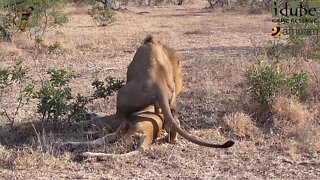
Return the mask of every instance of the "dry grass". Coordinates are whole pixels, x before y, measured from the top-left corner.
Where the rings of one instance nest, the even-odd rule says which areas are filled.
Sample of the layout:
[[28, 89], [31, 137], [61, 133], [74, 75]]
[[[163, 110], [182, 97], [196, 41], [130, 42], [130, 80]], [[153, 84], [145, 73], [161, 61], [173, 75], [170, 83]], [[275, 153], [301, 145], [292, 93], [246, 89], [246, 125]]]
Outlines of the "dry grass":
[[274, 113], [274, 121], [275, 125], [284, 128], [282, 127], [291, 126], [302, 126], [310, 122], [313, 118], [313, 113], [309, 110], [310, 108], [306, 105], [303, 104], [296, 99], [292, 98], [279, 97], [273, 104], [272, 107], [273, 115]]
[[251, 117], [248, 115], [242, 112], [238, 112], [225, 116], [224, 118], [224, 122], [228, 128], [241, 138], [249, 138], [253, 139], [259, 137], [260, 134], [261, 136], [261, 133], [257, 126], [254, 123]]
[[12, 42], [17, 48], [22, 49], [27, 49], [34, 48], [35, 42], [31, 40], [31, 38], [25, 33], [20, 32], [16, 32], [12, 41], [14, 42]]
[[273, 116], [273, 120], [276, 131], [276, 136], [280, 137], [281, 141], [281, 149], [290, 154], [291, 157], [299, 156], [303, 153], [309, 153], [313, 154], [318, 152], [316, 150], [320, 148], [319, 143], [319, 132], [318, 132], [320, 125], [317, 121], [316, 113], [313, 108], [309, 107], [307, 105], [300, 102], [297, 99], [281, 97], [272, 105]]
[[316, 105], [315, 105], [313, 109], [314, 113], [314, 116], [317, 121], [320, 122], [320, 105], [318, 104]]
[[[176, 179], [180, 178], [211, 179], [318, 179], [319, 157], [319, 105], [316, 101], [314, 108], [317, 112], [311, 113], [309, 107], [294, 100], [283, 100], [274, 105], [274, 116], [279, 131], [274, 130], [274, 134], [261, 134], [261, 127], [257, 128], [251, 117], [242, 112], [242, 95], [247, 93], [244, 84], [243, 71], [253, 62], [257, 49], [252, 43], [252, 39], [261, 46], [271, 39], [270, 30], [273, 25], [269, 14], [251, 15], [241, 12], [211, 12], [203, 8], [208, 1], [203, 0], [191, 5], [182, 6], [128, 7], [129, 11], [117, 12], [117, 21], [111, 27], [97, 27], [85, 7], [68, 6], [65, 11], [68, 13], [70, 21], [64, 26], [50, 29], [45, 39], [46, 45], [56, 41], [62, 43], [62, 51], [52, 53], [36, 52], [32, 39], [16, 36], [13, 44], [0, 43], [0, 66], [7, 66], [18, 60], [23, 60], [23, 65], [29, 68], [32, 77], [39, 86], [41, 78], [46, 77], [46, 70], [50, 67], [64, 68], [74, 72], [76, 77], [70, 84], [76, 93], [92, 94], [91, 82], [96, 78], [102, 79], [107, 76], [124, 79], [127, 67], [133, 56], [136, 49], [147, 34], [155, 34], [176, 50], [182, 60], [184, 80], [184, 89], [177, 99], [177, 110], [183, 128], [204, 139], [219, 143], [228, 139], [220, 131], [224, 122], [235, 133], [227, 137], [238, 140], [232, 149], [220, 150], [200, 147], [182, 139], [177, 145], [157, 142], [144, 154], [126, 159], [108, 159], [101, 161], [92, 157], [81, 161], [76, 158], [77, 152], [60, 154], [54, 150], [56, 143], [72, 140], [89, 140], [81, 134], [83, 130], [63, 123], [58, 130], [42, 126], [36, 113], [36, 101], [22, 109], [15, 127], [7, 127], [5, 119], [0, 118], [0, 179], [7, 179]], [[89, 107], [90, 111], [112, 114], [115, 112], [115, 96], [105, 101], [97, 101]], [[111, 153], [125, 152], [129, 147], [116, 144], [93, 150]], [[319, 67], [319, 61], [312, 61], [312, 67]], [[12, 103], [7, 101], [2, 104], [9, 108]], [[11, 97], [14, 92], [9, 92], [6, 96]], [[285, 129], [288, 123], [293, 129]], [[142, 11], [150, 12], [145, 14], [138, 14]]]

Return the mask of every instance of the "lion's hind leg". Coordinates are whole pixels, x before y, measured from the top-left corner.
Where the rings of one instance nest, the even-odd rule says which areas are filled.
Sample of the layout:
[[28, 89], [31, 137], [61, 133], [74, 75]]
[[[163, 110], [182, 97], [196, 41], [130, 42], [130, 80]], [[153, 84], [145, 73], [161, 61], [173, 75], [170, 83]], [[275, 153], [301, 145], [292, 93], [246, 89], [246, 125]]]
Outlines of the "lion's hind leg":
[[147, 149], [148, 149], [152, 141], [150, 138], [143, 134], [140, 134], [139, 137], [139, 146], [134, 150], [130, 152], [122, 154], [118, 154], [102, 153], [86, 152], [82, 153], [82, 156], [101, 157], [110, 157], [114, 158], [119, 157], [128, 157], [136, 155], [142, 153]]
[[108, 143], [115, 141], [119, 138], [120, 135], [118, 131], [116, 131], [116, 132], [105, 135], [105, 136], [92, 141], [74, 142], [66, 142], [61, 144], [58, 148], [60, 150], [67, 150], [71, 151], [77, 148], [85, 148], [97, 146], [101, 146]]

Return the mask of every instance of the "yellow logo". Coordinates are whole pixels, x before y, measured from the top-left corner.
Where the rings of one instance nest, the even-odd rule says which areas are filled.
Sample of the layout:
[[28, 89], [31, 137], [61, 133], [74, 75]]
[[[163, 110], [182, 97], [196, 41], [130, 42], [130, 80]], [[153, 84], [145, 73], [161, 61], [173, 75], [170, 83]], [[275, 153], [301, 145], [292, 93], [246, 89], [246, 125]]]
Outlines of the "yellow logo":
[[275, 27], [272, 28], [272, 32], [271, 35], [274, 36], [280, 36], [281, 32], [280, 34], [280, 27], [275, 26]]

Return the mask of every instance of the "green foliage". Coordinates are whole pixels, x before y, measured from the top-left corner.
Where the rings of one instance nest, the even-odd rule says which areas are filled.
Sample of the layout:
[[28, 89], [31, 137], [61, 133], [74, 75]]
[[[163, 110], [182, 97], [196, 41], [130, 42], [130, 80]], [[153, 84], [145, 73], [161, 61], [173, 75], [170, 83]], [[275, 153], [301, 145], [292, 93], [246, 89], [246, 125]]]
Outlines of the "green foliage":
[[36, 47], [40, 49], [46, 49], [47, 51], [48, 46], [47, 46], [42, 38], [43, 37], [37, 36], [35, 38]]
[[68, 16], [61, 11], [60, 10], [56, 10], [54, 9], [51, 14], [53, 19], [53, 24], [62, 25], [65, 23], [67, 23], [69, 21]]
[[11, 71], [8, 69], [0, 69], [0, 89], [6, 88], [8, 86], [12, 84], [12, 81], [10, 75], [11, 75]]
[[76, 101], [71, 103], [69, 106], [70, 107], [70, 111], [68, 117], [69, 120], [74, 122], [78, 122], [86, 120], [87, 109], [86, 106], [87, 104], [92, 102], [93, 100], [93, 98], [82, 96], [84, 95], [78, 94], [76, 98]]
[[66, 114], [66, 107], [67, 109], [66, 103], [70, 98], [71, 100], [71, 89], [69, 88], [58, 87], [47, 81], [48, 82], [45, 82], [41, 90], [37, 93], [35, 97], [40, 99], [40, 103], [38, 106], [38, 113], [42, 114], [43, 119], [56, 121], [61, 116]]
[[87, 111], [86, 105], [90, 103], [95, 99], [102, 98], [106, 98], [111, 95], [120, 88], [124, 81], [117, 80], [111, 77], [106, 78], [106, 86], [103, 81], [95, 80], [92, 84], [96, 89], [93, 96], [84, 96], [78, 93], [76, 97], [72, 97], [72, 91], [70, 87], [70, 82], [73, 77], [72, 74], [63, 69], [50, 68], [47, 72], [50, 76], [49, 80], [45, 81], [41, 89], [37, 92], [35, 94], [34, 98], [39, 99], [38, 109], [37, 112], [41, 114], [43, 119], [48, 122], [52, 122], [56, 123], [60, 118], [67, 116], [70, 121], [81, 121], [85, 120]]
[[59, 52], [62, 48], [61, 43], [57, 41], [54, 42], [54, 43], [47, 45], [44, 41], [40, 36], [37, 36], [35, 39], [35, 41], [37, 45], [38, 48], [44, 50], [46, 51], [44, 52], [52, 53]]
[[49, 68], [47, 72], [47, 74], [49, 74], [51, 76], [50, 81], [53, 85], [58, 86], [64, 86], [68, 84], [72, 78], [73, 76], [72, 74], [63, 69]]
[[290, 91], [290, 94], [295, 96], [302, 97], [306, 92], [306, 90], [308, 86], [308, 76], [305, 72], [301, 72], [293, 75], [293, 77], [288, 77], [286, 81], [288, 87]]
[[278, 94], [282, 85], [283, 85], [284, 81], [284, 76], [281, 71], [280, 67], [276, 64], [268, 65], [261, 63], [258, 65], [256, 65], [250, 68], [245, 72], [245, 76], [250, 87], [250, 90], [252, 94], [254, 100], [263, 105], [267, 105], [271, 103]]
[[243, 7], [247, 7], [249, 4], [249, 0], [238, 0], [239, 5]]
[[18, 29], [20, 18], [20, 14], [16, 12], [16, 8], [24, 10], [28, 9], [31, 5], [34, 9], [28, 21], [28, 27], [31, 33], [31, 36], [35, 37], [40, 36], [42, 37], [50, 27], [58, 25], [62, 25], [64, 23], [68, 22], [68, 18], [66, 14], [64, 14], [61, 10], [67, 1], [65, 0], [23, 0], [25, 1], [19, 0], [11, 0], [13, 1], [5, 0], [0, 1], [0, 11], [4, 12], [0, 14], [0, 23], [6, 31], [11, 32], [11, 34]]
[[27, 74], [27, 69], [22, 67], [21, 64], [21, 62], [19, 62], [14, 65], [7, 68], [0, 68], [0, 89], [2, 89], [6, 88], [14, 83], [18, 83], [23, 82], [27, 79], [26, 72]]
[[99, 98], [107, 98], [107, 97], [112, 95], [113, 93], [119, 89], [124, 85], [124, 81], [122, 80], [116, 80], [116, 79], [111, 77], [107, 77], [105, 80], [107, 84], [105, 86], [104, 82], [97, 79], [92, 83], [92, 87], [93, 85], [95, 89], [94, 97]]
[[47, 45], [47, 49], [49, 53], [54, 52], [55, 52], [61, 49], [61, 44], [60, 43], [56, 41], [57, 42], [53, 42], [55, 43], [49, 45], [48, 47]]
[[[43, 121], [56, 123], [60, 119], [67, 117], [69, 121], [80, 121], [85, 120], [87, 112], [87, 108], [86, 106], [94, 100], [100, 98], [106, 98], [110, 96], [122, 86], [124, 82], [111, 77], [105, 78], [105, 83], [96, 79], [92, 84], [95, 89], [94, 95], [90, 96], [84, 96], [78, 93], [76, 97], [72, 97], [72, 90], [70, 86], [70, 82], [74, 76], [69, 72], [63, 69], [54, 68], [50, 68], [46, 71], [50, 78], [44, 82], [39, 90], [34, 91], [35, 86], [33, 81], [32, 85], [27, 83], [28, 78], [28, 70], [22, 66], [20, 62], [6, 68], [0, 68], [0, 115], [6, 118], [8, 122], [13, 123], [15, 122], [15, 118], [18, 114], [20, 109], [29, 102], [31, 98], [38, 100], [37, 109], [37, 113], [41, 113]], [[17, 106], [14, 110], [14, 112], [8, 112], [7, 108], [3, 105], [6, 98], [10, 98], [7, 93], [11, 91], [12, 92], [12, 96], [17, 97]], [[12, 104], [11, 109], [12, 111]]]
[[[19, 62], [14, 65], [7, 68], [0, 68], [0, 112], [0, 116], [4, 116], [7, 120], [8, 122], [13, 123], [15, 122], [16, 117], [18, 114], [20, 109], [30, 101], [30, 98], [33, 92], [34, 86], [31, 84], [27, 84], [26, 82], [29, 78], [27, 75], [28, 70], [26, 68], [22, 67], [21, 62]], [[3, 99], [8, 95], [5, 95], [6, 92], [11, 91], [12, 91], [14, 87], [18, 87], [18, 89], [14, 91], [17, 95], [16, 102], [17, 105], [12, 113], [9, 113], [7, 109], [2, 105], [1, 104], [3, 104]]]
[[104, 6], [100, 6], [102, 5], [96, 3], [95, 6], [94, 4], [90, 13], [91, 16], [97, 21], [98, 25], [103, 26], [109, 25], [110, 24], [116, 21], [115, 13], [112, 9], [111, 7]]
[[72, 99], [71, 92], [71, 88], [69, 87], [69, 83], [72, 77], [72, 75], [66, 71], [62, 69], [60, 69], [50, 68], [47, 72], [50, 76], [50, 80], [44, 82], [44, 83], [40, 91], [36, 92], [35, 98], [40, 99], [40, 103], [38, 104], [38, 108], [37, 112], [41, 114], [43, 120], [51, 121], [56, 122], [61, 116], [66, 115], [67, 111], [67, 106], [68, 108], [67, 102]]
[[[308, 75], [304, 72], [297, 73], [290, 77], [284, 75], [280, 67], [280, 63], [276, 61], [270, 64], [266, 64], [261, 61], [258, 65], [254, 65], [245, 71], [245, 76], [250, 89], [251, 94], [253, 99], [254, 100], [262, 105], [269, 105], [280, 95], [287, 95], [296, 96], [301, 98], [306, 92], [308, 85]], [[290, 91], [285, 91], [288, 89]]]
[[[10, 123], [14, 123], [15, 117], [18, 113], [21, 107], [29, 102], [31, 97], [39, 100], [37, 112], [41, 114], [44, 121], [56, 123], [58, 120], [67, 115], [70, 121], [80, 121], [85, 120], [87, 110], [86, 105], [95, 99], [100, 98], [106, 98], [110, 96], [122, 86], [123, 81], [117, 80], [111, 77], [106, 78], [106, 86], [103, 81], [96, 80], [91, 84], [96, 88], [94, 96], [84, 96], [78, 93], [75, 99], [72, 95], [72, 91], [70, 87], [70, 82], [73, 77], [71, 73], [63, 69], [51, 68], [47, 69], [47, 73], [50, 77], [49, 80], [44, 82], [40, 90], [34, 93], [34, 84], [27, 84], [26, 81], [28, 78], [27, 73], [28, 73], [27, 69], [21, 66], [21, 62], [14, 65], [7, 68], [0, 68], [0, 116], [4, 116]], [[8, 91], [15, 87], [19, 87], [17, 100], [18, 104], [14, 112], [10, 114], [2, 104], [2, 101]]]
[[264, 49], [266, 54], [269, 59], [273, 59], [278, 60], [283, 58], [287, 58], [292, 56], [295, 52], [293, 52], [294, 50], [288, 45], [282, 42], [280, 42], [276, 40], [271, 41], [271, 40], [267, 42], [267, 44]]
[[93, 96], [84, 96], [80, 94], [79, 93], [75, 99], [75, 102], [72, 102], [69, 106], [69, 116], [68, 116], [70, 121], [75, 121], [77, 122], [82, 121], [86, 119], [87, 110], [86, 105], [96, 99], [102, 98], [106, 99], [107, 97], [112, 96], [114, 92], [121, 88], [124, 83], [124, 81], [120, 80], [115, 80], [117, 79], [110, 77], [105, 78], [106, 84], [104, 84], [104, 82], [97, 79], [92, 83], [95, 89]]

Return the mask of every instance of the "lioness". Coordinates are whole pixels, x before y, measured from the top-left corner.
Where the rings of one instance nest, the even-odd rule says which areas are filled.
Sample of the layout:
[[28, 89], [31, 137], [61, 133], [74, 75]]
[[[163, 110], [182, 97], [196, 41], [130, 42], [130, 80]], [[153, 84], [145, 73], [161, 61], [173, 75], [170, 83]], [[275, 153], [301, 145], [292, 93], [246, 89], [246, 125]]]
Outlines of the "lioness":
[[[128, 143], [132, 142], [134, 138], [138, 138], [139, 143], [138, 148], [133, 151], [123, 154], [115, 154], [101, 153], [85, 152], [81, 154], [84, 156], [110, 156], [108, 157], [129, 156], [134, 155], [145, 151], [152, 143], [156, 138], [160, 136], [163, 128], [163, 117], [149, 110], [136, 113], [121, 123], [119, 128], [113, 133], [108, 134], [101, 138], [97, 139], [93, 141], [77, 142], [67, 142], [60, 145], [59, 148], [60, 150], [71, 149], [82, 147], [95, 146], [101, 146], [107, 143], [113, 142], [117, 140], [121, 139]], [[110, 121], [104, 122], [112, 126], [115, 124], [113, 121], [108, 118]], [[104, 117], [101, 117], [100, 120]]]
[[156, 113], [159, 113], [159, 108], [161, 108], [164, 118], [164, 125], [170, 136], [175, 138], [171, 140], [176, 142], [176, 136], [177, 132], [186, 139], [196, 144], [208, 147], [219, 148], [226, 148], [230, 147], [235, 143], [232, 141], [228, 141], [221, 145], [207, 142], [200, 140], [193, 136], [188, 134], [185, 130], [181, 129], [179, 125], [179, 121], [173, 117], [172, 112], [175, 106], [176, 96], [181, 90], [182, 84], [181, 68], [179, 58], [177, 57], [172, 49], [162, 43], [153, 36], [148, 36], [144, 41], [143, 45], [139, 47], [134, 57], [127, 70], [127, 83], [119, 89], [117, 96], [117, 116], [121, 119], [128, 119], [132, 114], [141, 110], [151, 105], [155, 105]]

